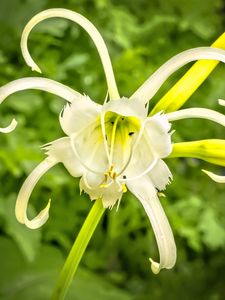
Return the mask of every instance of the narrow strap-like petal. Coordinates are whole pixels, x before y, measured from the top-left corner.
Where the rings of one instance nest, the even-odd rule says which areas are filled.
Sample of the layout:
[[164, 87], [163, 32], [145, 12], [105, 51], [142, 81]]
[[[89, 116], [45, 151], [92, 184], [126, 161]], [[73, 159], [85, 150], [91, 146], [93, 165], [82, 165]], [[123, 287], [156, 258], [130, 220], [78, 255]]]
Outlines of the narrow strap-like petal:
[[[30, 89], [42, 90], [43, 91], [49, 92], [62, 98], [71, 103], [77, 99], [75, 98], [82, 97], [82, 95], [70, 88], [62, 84], [50, 79], [38, 77], [26, 77], [28, 78], [23, 78], [12, 81], [5, 85], [1, 87], [0, 88], [0, 104], [9, 96], [14, 93], [20, 91]], [[14, 130], [17, 124], [16, 120], [13, 119], [11, 123], [8, 127], [4, 128], [0, 128], [0, 132], [4, 133], [8, 133]]]
[[225, 115], [223, 115], [223, 114], [213, 110], [204, 108], [187, 108], [189, 109], [185, 109], [173, 112], [166, 114], [167, 117], [169, 122], [183, 119], [192, 118], [200, 118], [210, 120], [223, 126], [225, 126]]
[[111, 62], [106, 45], [102, 37], [94, 25], [87, 19], [83, 16], [75, 12], [65, 9], [58, 8], [54, 9], [50, 9], [43, 11], [32, 18], [25, 27], [22, 35], [21, 44], [22, 53], [26, 62], [32, 69], [36, 71], [41, 72], [40, 68], [37, 65], [33, 60], [29, 53], [27, 46], [27, 41], [29, 34], [33, 27], [43, 20], [51, 18], [58, 17], [64, 18], [72, 21], [80, 25], [89, 34], [96, 46], [102, 62], [107, 81], [109, 94], [111, 99], [119, 99], [119, 96]]
[[160, 255], [160, 262], [158, 263], [150, 259], [153, 273], [157, 274], [162, 268], [171, 269], [174, 265], [176, 261], [176, 247], [172, 231], [167, 218], [159, 200], [157, 196], [157, 193], [151, 181], [147, 176], [143, 176], [143, 177], [136, 181], [128, 182], [127, 185], [128, 189], [137, 197], [143, 206], [148, 216], [153, 228], [158, 246]]
[[166, 80], [167, 78], [180, 68], [186, 64], [193, 61], [200, 60], [216, 60], [220, 61], [225, 62], [225, 51], [220, 49], [209, 47], [200, 47], [184, 51], [173, 57], [165, 63], [145, 81], [142, 85], [131, 97], [131, 99], [134, 98], [140, 99], [140, 102], [146, 103], [154, 96], [161, 86]]
[[218, 102], [221, 106], [225, 106], [225, 100], [221, 99], [219, 99]]
[[206, 174], [214, 181], [218, 183], [225, 183], [225, 176], [221, 175], [217, 175], [212, 172], [204, 170], [201, 170]]
[[53, 80], [45, 78], [39, 77], [27, 77], [19, 79], [10, 82], [4, 86], [0, 87], [0, 104], [10, 95], [16, 92], [29, 89], [33, 89], [45, 91], [51, 93], [60, 97], [71, 103], [76, 100], [77, 97], [81, 97], [81, 94], [66, 86]]
[[49, 216], [50, 200], [49, 201], [47, 205], [36, 217], [31, 220], [30, 221], [27, 217], [27, 208], [29, 199], [32, 192], [36, 184], [43, 175], [51, 168], [57, 163], [57, 161], [53, 159], [47, 158], [39, 164], [31, 173], [27, 178], [21, 188], [18, 195], [16, 203], [15, 212], [17, 220], [21, 223], [32, 229], [35, 229], [41, 227], [47, 220]]

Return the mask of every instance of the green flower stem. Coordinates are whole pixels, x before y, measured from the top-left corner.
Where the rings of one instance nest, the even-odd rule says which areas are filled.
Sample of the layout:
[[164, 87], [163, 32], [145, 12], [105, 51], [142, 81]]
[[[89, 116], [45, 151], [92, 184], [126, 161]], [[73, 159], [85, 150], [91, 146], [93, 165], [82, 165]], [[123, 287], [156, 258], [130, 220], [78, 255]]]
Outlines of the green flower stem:
[[76, 239], [70, 252], [64, 265], [55, 288], [52, 295], [51, 300], [61, 300], [65, 299], [66, 294], [69, 287], [72, 281], [74, 275], [77, 269], [81, 259], [92, 236], [105, 210], [102, 205], [102, 201], [100, 200], [96, 200], [85, 221]]

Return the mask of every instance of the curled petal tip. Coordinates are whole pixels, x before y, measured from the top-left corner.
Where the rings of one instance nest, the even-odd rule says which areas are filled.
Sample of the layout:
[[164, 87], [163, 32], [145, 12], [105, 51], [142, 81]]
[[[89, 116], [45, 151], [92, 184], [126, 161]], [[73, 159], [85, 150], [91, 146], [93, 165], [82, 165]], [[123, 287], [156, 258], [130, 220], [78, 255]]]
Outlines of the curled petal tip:
[[158, 274], [160, 271], [160, 264], [156, 262], [150, 258], [149, 257], [149, 261], [151, 262], [151, 269], [154, 274]]
[[37, 229], [41, 227], [47, 221], [49, 217], [49, 211], [51, 203], [51, 199], [49, 199], [48, 203], [45, 208], [41, 211], [40, 212], [34, 219], [30, 220], [25, 220], [25, 224], [28, 228], [33, 229]]
[[224, 106], [225, 106], [225, 100], [221, 99], [218, 99], [218, 101], [219, 105]]
[[35, 65], [30, 66], [32, 71], [35, 71], [41, 74], [42, 72], [40, 68], [35, 64]]
[[15, 212], [17, 220], [21, 223], [26, 225], [28, 228], [32, 229], [36, 229], [42, 226], [48, 220], [49, 216], [49, 208], [50, 210], [51, 199], [49, 199], [48, 203], [44, 209], [40, 211], [38, 215], [32, 219], [30, 220], [28, 219], [27, 214], [27, 208], [30, 196], [35, 186], [41, 177], [52, 167], [58, 162], [53, 159], [49, 157], [48, 157], [38, 165], [31, 173], [27, 178], [21, 188], [18, 195], [16, 203]]
[[214, 181], [218, 183], [225, 183], [225, 176], [219, 175], [217, 175], [212, 172], [202, 169], [203, 172], [207, 175]]
[[0, 128], [0, 132], [3, 133], [9, 133], [13, 131], [16, 127], [18, 123], [15, 119], [13, 119], [10, 124], [10, 125], [4, 128]]

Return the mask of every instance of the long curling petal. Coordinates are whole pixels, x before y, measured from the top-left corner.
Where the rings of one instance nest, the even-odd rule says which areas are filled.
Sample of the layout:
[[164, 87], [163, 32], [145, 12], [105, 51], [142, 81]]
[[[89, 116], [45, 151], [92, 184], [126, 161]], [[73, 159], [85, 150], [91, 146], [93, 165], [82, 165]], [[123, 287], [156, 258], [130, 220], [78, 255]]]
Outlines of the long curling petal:
[[167, 79], [167, 78], [180, 68], [186, 64], [193, 61], [200, 60], [217, 60], [225, 63], [225, 51], [220, 49], [209, 47], [201, 47], [197, 48], [190, 49], [180, 53], [173, 57], [165, 63], [145, 81], [141, 86], [131, 97], [131, 99], [134, 98], [140, 99], [140, 102], [144, 103], [144, 104], [148, 102], [156, 93], [162, 85]]
[[[62, 84], [50, 79], [38, 77], [26, 77], [28, 78], [23, 78], [12, 81], [5, 85], [1, 87], [0, 88], [0, 104], [9, 96], [14, 93], [20, 91], [30, 89], [35, 89], [44, 91], [49, 92], [62, 98], [71, 103], [75, 101], [76, 99], [82, 95], [72, 89]], [[0, 132], [4, 133], [8, 133], [14, 130], [17, 124], [17, 120], [13, 119], [8, 127], [2, 128], [0, 128]]]
[[173, 112], [166, 114], [167, 117], [169, 122], [173, 121], [190, 118], [200, 118], [210, 120], [221, 125], [225, 127], [225, 117], [223, 114], [213, 110], [204, 108], [187, 108], [189, 109], [185, 109]]
[[4, 128], [0, 128], [0, 132], [3, 133], [9, 133], [13, 131], [16, 127], [17, 125], [17, 121], [14, 119], [13, 119], [10, 124], [6, 127]]
[[225, 106], [225, 100], [221, 99], [218, 100], [219, 105], [224, 106]]
[[29, 89], [33, 89], [45, 91], [51, 93], [60, 97], [71, 103], [75, 101], [77, 97], [81, 97], [81, 94], [66, 86], [53, 80], [45, 78], [39, 77], [27, 77], [19, 79], [10, 82], [4, 86], [0, 87], [0, 104], [10, 95], [16, 92]]
[[36, 217], [31, 220], [30, 221], [27, 217], [27, 208], [29, 199], [32, 192], [35, 186], [41, 177], [51, 168], [57, 163], [57, 161], [48, 157], [37, 166], [27, 178], [21, 188], [18, 195], [16, 203], [15, 212], [17, 220], [21, 223], [26, 225], [27, 227], [31, 229], [35, 229], [41, 227], [47, 220], [49, 216], [50, 200], [49, 201], [47, 205]]
[[96, 46], [102, 62], [107, 81], [109, 94], [111, 99], [119, 99], [119, 95], [115, 79], [111, 62], [107, 48], [103, 39], [99, 32], [93, 24], [87, 19], [83, 16], [75, 12], [65, 9], [58, 8], [54, 9], [49, 9], [41, 12], [34, 16], [28, 23], [24, 29], [21, 40], [21, 45], [22, 53], [27, 64], [34, 70], [38, 72], [41, 72], [40, 68], [39, 68], [30, 55], [27, 46], [27, 42], [29, 34], [33, 27], [43, 20], [51, 18], [58, 17], [64, 18], [72, 21], [80, 25], [89, 34]]
[[[209, 76], [219, 63], [219, 61], [213, 60], [199, 60], [193, 64], [190, 68], [168, 91], [156, 104], [151, 111], [149, 115], [153, 115], [160, 111], [169, 112], [175, 111], [179, 109], [189, 100], [191, 96], [202, 84]], [[217, 48], [225, 50], [225, 31], [215, 40], [211, 47]]]
[[176, 247], [172, 231], [167, 218], [159, 200], [157, 196], [157, 193], [151, 181], [147, 176], [144, 176], [138, 180], [130, 182], [127, 182], [127, 186], [130, 191], [137, 197], [143, 206], [148, 216], [152, 226], [155, 235], [159, 250], [160, 258], [160, 262], [158, 263], [150, 258], [151, 266], [153, 273], [157, 274], [162, 268], [171, 269], [174, 265], [176, 261]]
[[218, 183], [225, 183], [225, 176], [219, 175], [217, 175], [212, 172], [204, 170], [202, 170], [205, 174], [209, 176], [212, 180]]

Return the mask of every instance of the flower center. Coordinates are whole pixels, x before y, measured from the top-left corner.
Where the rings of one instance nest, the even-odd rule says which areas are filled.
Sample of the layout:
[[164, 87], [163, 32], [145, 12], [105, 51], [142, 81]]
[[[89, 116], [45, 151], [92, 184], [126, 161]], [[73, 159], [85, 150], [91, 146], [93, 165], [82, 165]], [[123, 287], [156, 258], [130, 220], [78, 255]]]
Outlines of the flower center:
[[109, 174], [114, 176], [119, 175], [123, 172], [131, 157], [133, 148], [137, 137], [137, 133], [140, 131], [141, 123], [139, 119], [135, 117], [127, 117], [111, 112], [107, 112], [104, 117], [104, 127], [106, 150], [108, 154], [109, 166]]
[[127, 189], [125, 183], [122, 183], [117, 179], [118, 175], [114, 170], [114, 166], [112, 165], [106, 173], [104, 173], [104, 179], [101, 185], [100, 184], [100, 188], [106, 188], [110, 186], [111, 184], [115, 183], [117, 186], [117, 191], [119, 192], [123, 192], [123, 193], [127, 191]]

